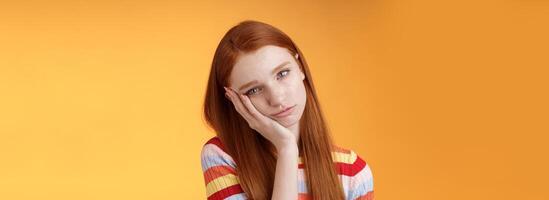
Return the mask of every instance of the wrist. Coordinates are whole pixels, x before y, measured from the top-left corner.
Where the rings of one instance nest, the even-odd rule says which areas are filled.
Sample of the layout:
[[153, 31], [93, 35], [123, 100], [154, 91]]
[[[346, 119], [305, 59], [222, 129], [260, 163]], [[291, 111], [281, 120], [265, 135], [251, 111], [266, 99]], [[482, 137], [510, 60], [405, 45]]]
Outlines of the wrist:
[[298, 147], [296, 142], [294, 141], [288, 141], [276, 146], [277, 151], [279, 154], [282, 153], [298, 153]]

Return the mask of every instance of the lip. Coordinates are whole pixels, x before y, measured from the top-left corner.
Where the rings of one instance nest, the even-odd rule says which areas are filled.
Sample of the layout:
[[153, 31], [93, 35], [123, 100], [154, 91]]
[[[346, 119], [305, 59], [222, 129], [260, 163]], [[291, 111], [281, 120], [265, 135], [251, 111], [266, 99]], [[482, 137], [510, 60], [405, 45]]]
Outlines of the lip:
[[289, 115], [293, 112], [295, 105], [291, 107], [290, 107], [285, 110], [280, 112], [273, 115], [271, 116], [278, 117], [284, 117]]

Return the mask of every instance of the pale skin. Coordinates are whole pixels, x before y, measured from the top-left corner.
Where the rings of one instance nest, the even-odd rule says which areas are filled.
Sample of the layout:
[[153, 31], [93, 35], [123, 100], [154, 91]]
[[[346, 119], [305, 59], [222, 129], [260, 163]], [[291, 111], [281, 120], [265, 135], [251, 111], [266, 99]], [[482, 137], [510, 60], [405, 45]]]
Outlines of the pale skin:
[[[255, 51], [239, 56], [231, 74], [229, 87], [225, 87], [227, 97], [233, 104], [236, 110], [248, 123], [250, 127], [258, 132], [275, 146], [278, 152], [272, 200], [281, 200], [298, 199], [297, 182], [298, 160], [299, 120], [303, 111], [306, 97], [303, 82], [305, 77], [297, 63], [298, 55], [292, 55], [285, 49], [277, 46], [267, 45]], [[274, 115], [288, 108], [292, 108], [285, 116]], [[258, 81], [253, 85], [246, 84], [253, 80]], [[276, 73], [273, 77], [272, 71]]]

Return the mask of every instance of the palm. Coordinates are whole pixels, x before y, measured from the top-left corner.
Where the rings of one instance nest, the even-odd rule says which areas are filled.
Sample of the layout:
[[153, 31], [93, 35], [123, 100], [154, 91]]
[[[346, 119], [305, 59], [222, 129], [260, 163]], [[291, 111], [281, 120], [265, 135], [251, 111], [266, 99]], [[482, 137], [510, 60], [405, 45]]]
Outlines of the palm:
[[248, 123], [251, 128], [262, 134], [265, 138], [269, 140], [278, 148], [279, 146], [287, 144], [288, 141], [292, 141], [292, 139], [295, 139], [290, 130], [283, 126], [278, 122], [269, 117], [264, 115], [258, 111], [247, 96], [241, 95], [231, 90], [227, 91], [229, 97], [235, 108], [239, 113]]

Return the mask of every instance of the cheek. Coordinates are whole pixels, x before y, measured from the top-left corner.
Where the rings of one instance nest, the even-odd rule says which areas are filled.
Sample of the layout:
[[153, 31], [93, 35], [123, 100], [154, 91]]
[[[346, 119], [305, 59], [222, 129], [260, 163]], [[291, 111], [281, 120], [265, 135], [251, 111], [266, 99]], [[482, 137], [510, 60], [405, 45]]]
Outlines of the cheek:
[[266, 113], [267, 115], [268, 106], [266, 100], [261, 97], [255, 97], [250, 99], [256, 110], [257, 110], [261, 113], [265, 115]]
[[304, 106], [306, 99], [306, 95], [305, 82], [298, 77], [297, 77], [291, 81], [291, 85], [288, 88], [289, 93], [287, 94], [291, 96], [291, 100], [296, 104]]
[[[302, 80], [297, 76], [293, 76], [291, 80], [290, 79], [286, 85], [286, 87], [287, 95], [292, 98], [292, 100], [296, 101], [302, 98], [305, 94], [304, 84]], [[298, 102], [293, 102], [296, 103], [300, 103]]]

